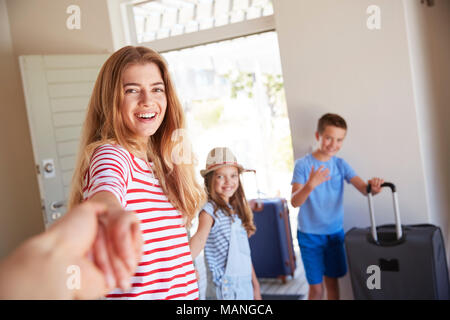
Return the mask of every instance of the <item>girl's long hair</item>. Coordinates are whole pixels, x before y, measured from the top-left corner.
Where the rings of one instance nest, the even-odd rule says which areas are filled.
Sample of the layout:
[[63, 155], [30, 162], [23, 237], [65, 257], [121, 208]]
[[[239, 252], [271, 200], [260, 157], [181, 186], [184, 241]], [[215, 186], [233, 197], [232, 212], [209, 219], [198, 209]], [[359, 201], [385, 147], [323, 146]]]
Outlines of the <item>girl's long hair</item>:
[[205, 189], [208, 197], [208, 201], [212, 202], [214, 206], [214, 215], [220, 209], [228, 216], [232, 217], [233, 209], [237, 214], [241, 220], [244, 228], [246, 230], [249, 237], [255, 233], [256, 229], [253, 219], [253, 213], [247, 201], [241, 181], [239, 176], [239, 184], [237, 189], [235, 193], [230, 197], [229, 202], [232, 208], [231, 210], [226, 203], [216, 192], [214, 186], [214, 170], [204, 177], [205, 185]]
[[[90, 100], [82, 132], [77, 161], [72, 181], [71, 193], [69, 199], [69, 209], [83, 200], [83, 187], [85, 174], [89, 168], [90, 160], [95, 149], [101, 145], [111, 143], [120, 145], [132, 153], [136, 151], [138, 147], [131, 131], [127, 128], [121, 115], [120, 108], [123, 99], [122, 74], [129, 65], [153, 63], [158, 66], [164, 83], [167, 102], [166, 112], [163, 120], [157, 131], [148, 139], [147, 156], [153, 161], [155, 174], [158, 178], [165, 193], [172, 204], [183, 216], [188, 227], [205, 198], [204, 190], [196, 181], [194, 170], [195, 159], [192, 154], [190, 160], [180, 163], [171, 158], [179, 148], [178, 143], [174, 138], [177, 130], [185, 128], [185, 121], [183, 109], [178, 99], [165, 61], [157, 52], [145, 47], [126, 46], [112, 54], [102, 67], [97, 78]], [[187, 144], [186, 138], [183, 134], [183, 145]]]

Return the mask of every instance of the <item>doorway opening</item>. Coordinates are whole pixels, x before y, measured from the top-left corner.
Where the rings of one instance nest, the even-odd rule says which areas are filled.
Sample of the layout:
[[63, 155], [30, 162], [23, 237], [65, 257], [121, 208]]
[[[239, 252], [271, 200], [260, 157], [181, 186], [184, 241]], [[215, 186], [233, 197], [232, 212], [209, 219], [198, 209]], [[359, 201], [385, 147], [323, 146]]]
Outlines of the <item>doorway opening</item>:
[[168, 52], [162, 54], [167, 61], [187, 118], [187, 125], [194, 153], [198, 156], [196, 171], [199, 176], [200, 169], [204, 168], [208, 152], [215, 147], [229, 147], [245, 167], [256, 170], [256, 176], [250, 172], [243, 175], [242, 180], [248, 198], [267, 197], [279, 197], [290, 198], [292, 172], [293, 168], [293, 154], [290, 129], [283, 84], [283, 80], [276, 31], [264, 33]]

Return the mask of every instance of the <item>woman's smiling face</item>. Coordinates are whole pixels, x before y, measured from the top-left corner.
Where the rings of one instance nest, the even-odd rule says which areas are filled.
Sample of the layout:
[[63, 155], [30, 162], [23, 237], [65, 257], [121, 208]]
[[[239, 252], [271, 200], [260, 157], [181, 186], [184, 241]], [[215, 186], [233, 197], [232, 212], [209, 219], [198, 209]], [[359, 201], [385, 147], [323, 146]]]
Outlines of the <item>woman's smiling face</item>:
[[161, 76], [161, 73], [157, 65], [153, 63], [147, 63], [143, 64], [130, 64], [124, 71], [122, 75], [122, 80], [123, 100], [120, 107], [121, 114], [127, 128], [133, 132], [135, 138], [141, 143], [147, 143], [149, 137], [153, 135], [159, 128], [164, 118], [167, 106], [167, 101], [164, 82]]

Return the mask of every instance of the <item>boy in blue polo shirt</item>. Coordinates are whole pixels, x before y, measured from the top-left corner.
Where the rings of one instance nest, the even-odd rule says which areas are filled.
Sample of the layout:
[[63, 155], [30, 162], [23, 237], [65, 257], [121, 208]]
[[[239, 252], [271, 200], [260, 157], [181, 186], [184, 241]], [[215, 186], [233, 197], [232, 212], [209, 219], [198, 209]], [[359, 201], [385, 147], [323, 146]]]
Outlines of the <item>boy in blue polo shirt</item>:
[[[338, 279], [346, 274], [347, 268], [344, 244], [343, 217], [343, 202], [344, 180], [352, 185], [364, 195], [367, 195], [366, 189], [367, 185], [355, 172], [346, 161], [335, 156], [340, 149], [346, 136], [347, 126], [345, 120], [338, 115], [327, 113], [320, 118], [315, 136], [320, 146], [313, 152], [296, 161], [292, 182], [292, 193], [291, 202], [294, 207], [300, 207], [298, 218], [298, 240], [306, 275], [309, 285], [309, 299], [322, 299], [324, 292], [323, 282], [324, 282], [328, 299], [339, 299]], [[374, 178], [368, 181], [372, 186], [372, 194], [380, 193], [383, 180], [379, 178]]]

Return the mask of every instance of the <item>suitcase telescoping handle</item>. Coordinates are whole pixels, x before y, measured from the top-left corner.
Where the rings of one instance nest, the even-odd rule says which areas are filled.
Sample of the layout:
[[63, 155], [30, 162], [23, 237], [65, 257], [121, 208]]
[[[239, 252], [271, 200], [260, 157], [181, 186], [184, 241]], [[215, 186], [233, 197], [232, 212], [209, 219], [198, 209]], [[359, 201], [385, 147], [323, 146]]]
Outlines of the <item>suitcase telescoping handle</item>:
[[[400, 240], [402, 236], [402, 233], [400, 217], [398, 201], [398, 198], [395, 185], [389, 182], [386, 182], [381, 185], [381, 187], [389, 187], [392, 192], [394, 208], [395, 220], [397, 240]], [[374, 213], [373, 198], [371, 191], [371, 184], [367, 184], [367, 189], [369, 208], [370, 215], [371, 229], [372, 236], [375, 242], [378, 242], [378, 237], [377, 233]]]
[[257, 195], [258, 200], [261, 200], [261, 195], [264, 195], [264, 193], [260, 191], [259, 187], [258, 180], [256, 172], [256, 170], [252, 169], [246, 169], [246, 172], [252, 172], [254, 174], [255, 182], [256, 189]]

